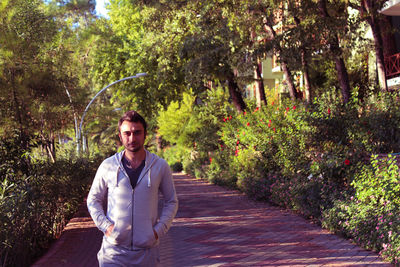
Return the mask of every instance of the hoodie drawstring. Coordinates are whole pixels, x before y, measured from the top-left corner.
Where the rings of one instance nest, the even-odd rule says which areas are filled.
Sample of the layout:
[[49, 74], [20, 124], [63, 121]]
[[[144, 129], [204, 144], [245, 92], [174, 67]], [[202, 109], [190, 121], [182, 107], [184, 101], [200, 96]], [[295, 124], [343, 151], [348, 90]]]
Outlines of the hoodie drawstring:
[[118, 166], [116, 174], [115, 185], [117, 188], [118, 186], [118, 175], [120, 170], [120, 166]]
[[149, 169], [148, 178], [148, 184], [147, 185], [149, 189], [151, 186], [151, 168]]

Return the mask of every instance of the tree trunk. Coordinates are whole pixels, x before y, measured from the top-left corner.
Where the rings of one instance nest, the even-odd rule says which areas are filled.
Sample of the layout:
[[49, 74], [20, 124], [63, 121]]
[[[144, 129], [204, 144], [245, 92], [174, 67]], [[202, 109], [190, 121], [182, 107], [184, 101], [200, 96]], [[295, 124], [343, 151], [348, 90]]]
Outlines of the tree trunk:
[[[291, 73], [291, 71], [289, 67], [288, 66], [287, 62], [282, 56], [282, 48], [278, 42], [275, 43], [275, 48], [279, 56], [280, 60], [281, 67], [286, 77], [286, 81], [291, 99], [294, 100], [297, 98], [297, 94], [296, 90]], [[276, 37], [276, 33], [272, 26], [271, 22], [267, 18], [265, 25], [270, 32], [273, 38], [275, 39]]]
[[286, 60], [281, 59], [280, 63], [281, 65], [281, 67], [285, 75], [285, 79], [288, 87], [289, 93], [291, 99], [294, 100], [297, 98], [297, 94], [296, 90], [291, 73], [290, 69], [288, 68]]
[[260, 60], [258, 60], [257, 65], [255, 69], [257, 82], [257, 88], [259, 97], [260, 105], [262, 104], [267, 105], [267, 101], [266, 97], [264, 84], [262, 74], [262, 64]]
[[[344, 61], [342, 57], [336, 54], [335, 59], [335, 68], [337, 72], [338, 79], [341, 90], [343, 101], [343, 103], [347, 103], [350, 99], [350, 86], [347, 69], [345, 65]], [[335, 52], [333, 49], [333, 53]]]
[[[335, 67], [337, 74], [338, 80], [341, 90], [343, 101], [343, 103], [347, 103], [350, 98], [350, 86], [347, 69], [342, 56], [342, 52], [339, 45], [339, 40], [336, 34], [329, 42], [330, 46], [329, 47], [332, 54], [334, 58], [335, 63]], [[322, 18], [328, 18], [330, 17], [327, 11], [326, 4], [325, 0], [318, 0], [318, 5]]]
[[239, 88], [234, 78], [234, 76], [233, 72], [230, 72], [227, 78], [228, 88], [232, 101], [238, 112], [244, 112], [245, 108], [246, 110], [246, 105], [244, 101]]
[[[311, 86], [308, 69], [308, 62], [306, 59], [306, 51], [304, 45], [304, 43], [302, 43], [300, 47], [301, 59], [302, 69], [304, 77], [305, 84], [306, 100], [306, 101], [309, 105], [312, 101], [312, 96], [313, 98]], [[298, 17], [294, 16], [294, 19], [297, 27], [301, 26], [300, 25], [300, 20]]]
[[303, 71], [305, 84], [306, 100], [306, 102], [310, 104], [312, 101], [313, 96], [312, 91], [309, 75], [308, 68], [308, 63], [305, 57], [305, 52], [303, 48], [301, 50], [301, 58]]
[[388, 90], [387, 85], [385, 70], [384, 58], [383, 45], [383, 41], [378, 20], [374, 13], [373, 7], [373, 3], [369, 0], [363, 0], [362, 3], [364, 11], [368, 14], [367, 21], [371, 28], [374, 39], [374, 45], [376, 57], [377, 66], [377, 70], [379, 83], [381, 90], [386, 91]]

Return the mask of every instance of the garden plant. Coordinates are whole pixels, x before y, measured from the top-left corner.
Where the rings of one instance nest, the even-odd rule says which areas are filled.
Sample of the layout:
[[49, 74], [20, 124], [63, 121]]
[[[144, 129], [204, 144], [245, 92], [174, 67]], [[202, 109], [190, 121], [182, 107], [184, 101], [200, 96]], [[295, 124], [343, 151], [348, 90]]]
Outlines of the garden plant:
[[[400, 151], [399, 134], [399, 105], [395, 99], [399, 98], [397, 93], [380, 93], [370, 97], [362, 102], [354, 98], [346, 105], [322, 97], [311, 106], [300, 102], [272, 100], [266, 105], [256, 106], [254, 102], [247, 101], [248, 111], [241, 113], [236, 112], [234, 108], [224, 103], [226, 99], [221, 88], [208, 91], [201, 104], [194, 105], [191, 112], [185, 114], [188, 122], [195, 120], [198, 127], [190, 128], [183, 128], [191, 138], [183, 148], [177, 141], [170, 147], [165, 148], [164, 155], [171, 164], [178, 162], [183, 165], [183, 170], [196, 177], [207, 179], [211, 182], [240, 190], [247, 194], [250, 198], [269, 202], [294, 211], [330, 230], [346, 237], [364, 247], [378, 252], [389, 261], [397, 264], [400, 256], [399, 237], [400, 213], [399, 206], [400, 182], [398, 162], [393, 153]], [[180, 157], [169, 156], [168, 150], [185, 151]], [[181, 111], [178, 107], [173, 113], [163, 113], [164, 118], [175, 115]], [[209, 120], [201, 119], [204, 112]]]

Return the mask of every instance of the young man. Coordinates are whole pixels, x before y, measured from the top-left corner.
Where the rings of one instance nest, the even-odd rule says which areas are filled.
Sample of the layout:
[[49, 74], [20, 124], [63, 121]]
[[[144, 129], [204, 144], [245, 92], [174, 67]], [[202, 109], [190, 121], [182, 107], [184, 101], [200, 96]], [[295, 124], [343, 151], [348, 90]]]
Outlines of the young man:
[[[146, 136], [146, 121], [135, 111], [127, 111], [119, 121], [119, 137], [125, 149], [121, 152], [104, 160], [99, 167], [90, 190], [87, 200], [87, 205], [92, 218], [97, 226], [104, 234], [102, 245], [98, 255], [99, 266], [157, 266], [159, 259], [158, 246], [160, 237], [166, 234], [177, 212], [178, 202], [172, 177], [171, 171], [166, 161], [144, 149], [144, 144]], [[164, 202], [160, 216], [158, 219], [158, 195], [159, 191], [163, 194]], [[107, 205], [107, 209], [103, 208]]]

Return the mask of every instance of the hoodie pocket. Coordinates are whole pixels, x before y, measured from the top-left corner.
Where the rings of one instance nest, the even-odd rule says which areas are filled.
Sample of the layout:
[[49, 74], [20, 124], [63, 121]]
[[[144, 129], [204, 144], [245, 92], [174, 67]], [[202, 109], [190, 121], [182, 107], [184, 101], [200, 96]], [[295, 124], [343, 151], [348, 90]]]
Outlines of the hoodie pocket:
[[111, 243], [119, 245], [129, 245], [131, 241], [132, 231], [132, 196], [131, 189], [125, 187], [121, 185], [117, 187], [110, 187], [108, 201], [108, 216], [110, 221], [114, 223], [114, 228], [107, 240]]
[[147, 219], [142, 221], [136, 225], [134, 225], [133, 244], [135, 247], [144, 248], [149, 248], [155, 245], [156, 245], [157, 241], [155, 237], [152, 223], [150, 219]]

